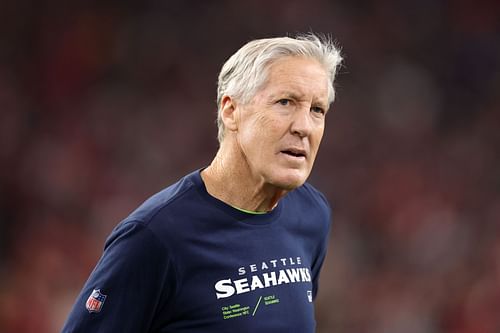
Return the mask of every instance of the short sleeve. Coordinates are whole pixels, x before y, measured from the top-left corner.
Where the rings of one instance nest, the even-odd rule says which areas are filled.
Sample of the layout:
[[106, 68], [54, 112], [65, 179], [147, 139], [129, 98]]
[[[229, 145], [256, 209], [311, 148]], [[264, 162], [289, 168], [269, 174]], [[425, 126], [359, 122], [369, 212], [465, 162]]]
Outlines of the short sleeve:
[[170, 254], [166, 247], [146, 225], [136, 221], [130, 221], [119, 224], [107, 240], [103, 254], [84, 286], [73, 307], [62, 331], [63, 333], [76, 332], [148, 332], [163, 324], [157, 319], [168, 320], [168, 310], [176, 291], [176, 282], [175, 271]]

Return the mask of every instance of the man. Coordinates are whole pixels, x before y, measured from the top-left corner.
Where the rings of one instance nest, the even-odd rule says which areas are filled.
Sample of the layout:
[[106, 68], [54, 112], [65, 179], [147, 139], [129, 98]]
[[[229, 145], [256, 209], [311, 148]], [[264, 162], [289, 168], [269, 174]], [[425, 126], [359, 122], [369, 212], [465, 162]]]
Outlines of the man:
[[118, 225], [106, 241], [104, 253], [85, 285], [64, 327], [64, 332], [315, 332], [313, 303], [317, 290], [319, 272], [325, 256], [330, 220], [330, 209], [323, 195], [305, 182], [311, 171], [324, 130], [326, 113], [334, 97], [333, 82], [341, 57], [332, 43], [310, 34], [306, 36], [264, 39], [250, 42], [237, 51], [224, 65], [219, 76], [218, 97], [218, 119], [220, 147], [213, 161], [208, 167], [194, 172], [152, 197]]

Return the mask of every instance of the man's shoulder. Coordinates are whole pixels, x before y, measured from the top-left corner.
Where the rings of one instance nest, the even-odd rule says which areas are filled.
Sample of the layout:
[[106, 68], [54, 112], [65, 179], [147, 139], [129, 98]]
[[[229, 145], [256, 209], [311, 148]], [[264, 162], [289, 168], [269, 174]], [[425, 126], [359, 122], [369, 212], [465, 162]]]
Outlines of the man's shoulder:
[[186, 197], [196, 192], [197, 182], [196, 178], [199, 171], [195, 171], [183, 177], [174, 183], [153, 195], [145, 201], [125, 219], [140, 221], [145, 224], [149, 224], [161, 212], [169, 209], [172, 213], [179, 209], [182, 210], [189, 209], [188, 206], [194, 204], [194, 200], [182, 200]]
[[302, 202], [309, 205], [317, 206], [329, 212], [331, 209], [330, 205], [324, 194], [310, 183], [306, 182], [301, 186], [296, 189], [297, 190], [292, 191], [291, 199], [295, 201]]
[[313, 242], [316, 242], [329, 232], [328, 231], [332, 222], [332, 212], [329, 203], [323, 194], [310, 183], [306, 183], [292, 191], [284, 198], [285, 200], [283, 207], [285, 207], [284, 212], [280, 215], [285, 218], [288, 224], [293, 230], [297, 230], [303, 238]]

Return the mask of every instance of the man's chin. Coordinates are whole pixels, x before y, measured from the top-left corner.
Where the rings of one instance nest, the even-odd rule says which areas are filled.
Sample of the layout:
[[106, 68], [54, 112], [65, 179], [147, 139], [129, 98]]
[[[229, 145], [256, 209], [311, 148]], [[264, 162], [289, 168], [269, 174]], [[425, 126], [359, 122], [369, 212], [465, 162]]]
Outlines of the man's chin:
[[290, 191], [301, 186], [306, 182], [307, 176], [300, 172], [296, 171], [297, 172], [284, 172], [280, 175], [277, 176], [273, 182], [273, 185], [284, 190]]

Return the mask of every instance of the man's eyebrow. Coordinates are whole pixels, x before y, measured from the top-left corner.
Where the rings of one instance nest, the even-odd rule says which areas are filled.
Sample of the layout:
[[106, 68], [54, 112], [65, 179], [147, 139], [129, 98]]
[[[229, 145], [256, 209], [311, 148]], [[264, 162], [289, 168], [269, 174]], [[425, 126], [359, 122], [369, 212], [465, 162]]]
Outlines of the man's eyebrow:
[[[272, 100], [279, 98], [283, 98], [300, 101], [304, 99], [305, 94], [301, 93], [283, 90], [272, 94], [268, 97]], [[320, 106], [326, 109], [330, 106], [329, 105], [327, 99], [324, 99], [320, 97], [316, 97], [312, 99], [312, 104], [316, 106]]]
[[275, 98], [286, 98], [296, 100], [300, 100], [303, 98], [304, 94], [297, 93], [293, 92], [285, 91], [278, 91], [278, 92], [271, 94], [270, 97], [274, 99]]
[[313, 105], [320, 106], [326, 109], [330, 108], [329, 107], [329, 105], [328, 101], [321, 98], [314, 98], [312, 102]]

